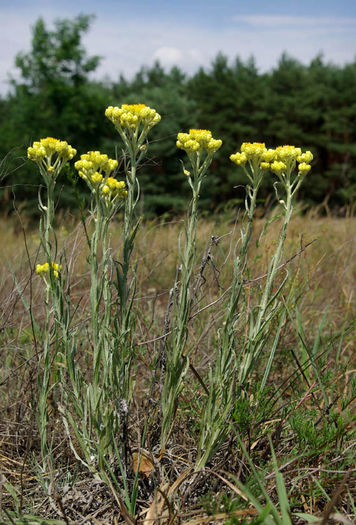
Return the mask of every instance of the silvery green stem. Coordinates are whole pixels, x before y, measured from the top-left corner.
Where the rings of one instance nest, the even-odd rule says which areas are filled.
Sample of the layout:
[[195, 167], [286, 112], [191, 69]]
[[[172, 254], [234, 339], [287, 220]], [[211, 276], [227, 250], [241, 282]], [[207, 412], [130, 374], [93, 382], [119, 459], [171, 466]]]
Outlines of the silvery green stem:
[[277, 248], [270, 262], [267, 274], [266, 283], [259, 309], [259, 313], [256, 321], [255, 330], [255, 334], [259, 331], [266, 309], [271, 290], [281, 258], [286, 237], [288, 225], [291, 217], [293, 207], [292, 206], [291, 190], [290, 185], [286, 185], [286, 191], [287, 197], [285, 207], [285, 211], [283, 223], [278, 242]]
[[[104, 347], [104, 341], [107, 336], [107, 326], [103, 325], [100, 310], [101, 299], [103, 295], [107, 277], [106, 273], [107, 267], [106, 261], [107, 255], [106, 243], [107, 229], [107, 218], [104, 214], [100, 199], [96, 194], [95, 202], [96, 206], [94, 214], [95, 228], [90, 241], [91, 286], [90, 293], [91, 316], [93, 339], [93, 377], [94, 385], [98, 388], [101, 381], [102, 362]], [[99, 258], [99, 250], [100, 244], [102, 249], [101, 261]]]
[[200, 423], [200, 432], [195, 469], [197, 471], [204, 467], [223, 443], [231, 428], [230, 415], [234, 399], [235, 378], [238, 367], [235, 351], [235, 324], [238, 314], [238, 306], [243, 284], [243, 274], [247, 264], [247, 251], [251, 236], [257, 196], [262, 179], [261, 171], [257, 168], [252, 177], [247, 173], [248, 177], [252, 183], [252, 187], [247, 185], [245, 204], [247, 219], [247, 225], [241, 227], [240, 248], [238, 249], [239, 243], [236, 244], [234, 251], [233, 279], [226, 313], [218, 340], [215, 365], [209, 372], [209, 395], [203, 407], [203, 411]]
[[255, 361], [255, 360], [264, 344], [263, 326], [271, 320], [268, 314], [270, 304], [272, 299], [271, 292], [273, 285], [281, 260], [287, 232], [293, 209], [292, 200], [293, 195], [292, 190], [292, 186], [288, 176], [283, 184], [287, 198], [282, 203], [285, 210], [284, 214], [284, 218], [277, 245], [276, 250], [270, 261], [267, 272], [266, 282], [260, 303], [258, 307], [258, 313], [254, 322], [250, 318], [249, 337], [249, 342], [244, 356], [240, 366], [239, 375], [239, 380], [240, 384], [244, 384]]
[[[53, 227], [54, 215], [54, 192], [56, 180], [60, 167], [59, 164], [55, 171], [50, 174], [42, 168], [41, 172], [46, 184], [47, 200], [46, 207], [43, 204], [39, 193], [39, 206], [42, 213], [42, 224], [40, 228], [41, 243], [49, 266], [48, 274], [45, 278], [46, 288], [46, 297], [45, 301], [46, 315], [44, 330], [43, 355], [39, 362], [38, 377], [39, 405], [38, 423], [40, 432], [43, 469], [47, 470], [52, 459], [51, 452], [51, 445], [48, 434], [49, 415], [48, 404], [51, 393], [58, 395], [55, 388], [64, 376], [64, 360], [68, 363], [68, 359], [71, 349], [69, 330], [70, 318], [70, 298], [64, 299], [62, 282], [60, 277], [55, 277], [52, 264], [56, 259], [57, 254], [56, 237]], [[51, 340], [53, 333], [55, 336], [52, 350], [51, 347]], [[72, 371], [69, 366], [67, 372], [71, 375]], [[41, 370], [41, 363], [44, 369]]]
[[51, 367], [50, 336], [50, 320], [51, 316], [50, 305], [50, 286], [47, 282], [46, 287], [46, 297], [45, 301], [46, 309], [46, 316], [44, 330], [43, 355], [43, 373], [40, 368], [42, 359], [40, 359], [39, 366], [38, 375], [39, 405], [38, 421], [41, 443], [41, 456], [44, 470], [47, 470], [47, 458], [50, 451], [50, 447], [48, 441], [48, 425], [49, 421], [48, 406], [48, 399], [50, 391]]
[[[52, 317], [51, 304], [56, 292], [52, 287], [54, 277], [52, 268], [53, 254], [54, 250], [52, 245], [51, 236], [53, 232], [54, 208], [54, 195], [55, 179], [44, 176], [46, 184], [47, 198], [47, 202], [46, 206], [43, 205], [39, 195], [39, 205], [43, 216], [44, 230], [40, 227], [41, 240], [49, 267], [49, 271], [48, 280], [46, 280], [46, 297], [45, 301], [46, 315], [44, 330], [43, 353], [42, 359], [40, 359], [38, 373], [39, 409], [38, 418], [41, 442], [41, 453], [44, 471], [48, 468], [48, 459], [50, 456], [51, 448], [48, 439], [48, 426], [49, 422], [48, 401], [51, 389], [55, 384], [51, 385], [51, 378], [55, 382], [56, 371], [52, 369], [50, 322]], [[41, 371], [41, 361], [43, 364], [43, 371]]]
[[133, 336], [135, 321], [132, 309], [136, 288], [136, 272], [131, 263], [131, 258], [134, 247], [134, 243], [140, 222], [136, 215], [136, 211], [140, 196], [140, 187], [137, 175], [137, 168], [146, 150], [144, 144], [148, 130], [144, 128], [140, 132], [138, 127], [132, 133], [118, 129], [125, 145], [129, 160], [126, 170], [127, 197], [125, 201], [122, 246], [122, 263], [116, 264], [117, 288], [119, 297], [118, 314], [115, 324], [116, 341], [113, 356], [113, 368], [121, 398], [127, 403], [132, 395], [133, 380], [132, 375], [132, 366], [135, 361], [134, 357]]
[[[129, 285], [128, 280], [128, 274], [130, 267], [130, 260], [133, 248], [134, 233], [133, 231], [136, 205], [139, 197], [139, 190], [136, 177], [136, 152], [134, 147], [130, 155], [130, 170], [127, 176], [127, 183], [128, 193], [125, 208], [124, 217], [123, 240], [123, 270], [122, 274], [123, 278], [123, 294], [121, 298], [122, 302], [121, 308], [123, 316], [122, 320], [123, 326], [123, 330], [127, 329], [126, 309], [128, 298], [128, 289]], [[137, 190], [137, 196], [134, 195]]]
[[192, 177], [188, 179], [192, 190], [192, 199], [188, 210], [185, 231], [185, 241], [183, 253], [180, 253], [180, 273], [179, 292], [175, 297], [175, 328], [170, 339], [171, 345], [167, 354], [166, 368], [161, 399], [162, 424], [161, 431], [161, 447], [164, 448], [169, 437], [175, 414], [179, 395], [183, 387], [183, 380], [189, 366], [189, 352], [186, 348], [188, 333], [188, 324], [191, 307], [191, 298], [189, 289], [196, 251], [196, 237], [198, 213], [198, 205], [199, 195], [202, 179], [211, 161], [209, 156], [200, 167], [200, 156], [196, 155], [190, 159], [193, 167]]
[[246, 191], [245, 207], [247, 216], [247, 225], [241, 227], [240, 238], [240, 247], [238, 251], [238, 243], [235, 248], [234, 253], [233, 277], [230, 295], [227, 309], [221, 334], [221, 343], [218, 345], [215, 377], [224, 385], [230, 384], [226, 379], [228, 374], [232, 375], [236, 372], [236, 367], [231, 367], [231, 362], [235, 356], [233, 351], [234, 345], [235, 323], [238, 313], [238, 305], [243, 285], [243, 276], [247, 263], [247, 256], [248, 248], [252, 233], [254, 215], [256, 207], [257, 196], [262, 180], [262, 175], [258, 167], [251, 178], [252, 186], [247, 186]]
[[136, 176], [137, 166], [141, 157], [137, 141], [137, 129], [130, 141], [124, 134], [124, 140], [129, 157], [129, 165], [126, 170], [126, 178], [127, 194], [125, 202], [122, 241], [122, 263], [116, 263], [117, 287], [119, 299], [117, 303], [117, 318], [114, 324], [115, 336], [112, 367], [112, 385], [116, 389], [118, 399], [129, 401], [132, 394], [132, 369], [134, 358], [133, 338], [134, 320], [132, 309], [136, 286], [136, 274], [131, 262], [131, 258], [134, 246], [134, 242], [140, 220], [136, 218], [136, 210], [139, 199], [140, 191], [139, 183]]

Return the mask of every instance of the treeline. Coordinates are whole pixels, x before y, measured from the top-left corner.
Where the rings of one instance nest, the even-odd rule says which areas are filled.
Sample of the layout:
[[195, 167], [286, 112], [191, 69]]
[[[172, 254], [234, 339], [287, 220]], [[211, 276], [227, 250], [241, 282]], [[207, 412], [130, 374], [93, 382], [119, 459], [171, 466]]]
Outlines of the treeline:
[[[211, 168], [202, 197], [202, 204], [208, 213], [244, 197], [239, 185], [245, 182], [243, 172], [231, 163], [228, 156], [237, 150], [243, 141], [261, 141], [272, 147], [282, 144], [292, 144], [312, 151], [315, 158], [312, 169], [298, 197], [310, 206], [327, 202], [330, 207], [341, 208], [353, 203], [356, 196], [356, 61], [341, 67], [326, 63], [320, 55], [306, 66], [286, 55], [282, 56], [276, 68], [267, 73], [259, 73], [253, 58], [245, 62], [238, 58], [232, 63], [220, 53], [210, 67], [201, 69], [190, 78], [175, 66], [167, 73], [157, 62], [153, 67], [141, 69], [131, 81], [121, 76], [117, 81], [92, 81], [91, 76], [99, 64], [100, 57], [88, 57], [81, 41], [83, 34], [89, 29], [91, 17], [82, 15], [73, 20], [58, 20], [51, 31], [40, 18], [34, 27], [30, 53], [20, 53], [15, 59], [20, 78], [11, 82], [11, 92], [0, 100], [1, 199], [3, 210], [8, 213], [12, 210], [14, 201], [30, 214], [36, 212], [38, 173], [26, 158], [26, 149], [33, 141], [46, 136], [53, 136], [68, 141], [80, 154], [96, 148], [120, 159], [121, 153], [119, 136], [104, 115], [106, 106], [138, 102], [154, 107], [162, 116], [162, 121], [151, 133], [148, 154], [140, 171], [142, 191], [142, 208], [147, 215], [183, 211], [189, 191], [179, 162], [185, 157], [175, 146], [177, 132], [193, 128], [211, 129], [214, 137], [224, 141]], [[62, 180], [60, 206], [73, 208], [79, 205], [85, 194], [73, 170], [69, 169]], [[263, 198], [273, 193], [272, 177], [266, 177]]]

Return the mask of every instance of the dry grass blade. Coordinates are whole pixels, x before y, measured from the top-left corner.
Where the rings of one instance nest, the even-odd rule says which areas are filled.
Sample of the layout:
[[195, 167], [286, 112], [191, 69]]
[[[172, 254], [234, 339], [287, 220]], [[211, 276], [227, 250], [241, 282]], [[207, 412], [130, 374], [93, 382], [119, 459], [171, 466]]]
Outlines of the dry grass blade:
[[352, 521], [350, 520], [345, 516], [340, 513], [334, 513], [329, 515], [330, 519], [334, 521], [335, 523], [339, 523], [345, 525], [355, 525], [355, 521]]
[[[153, 500], [153, 501], [148, 510], [145, 518], [142, 525], [152, 525], [157, 519], [159, 523], [163, 523], [163, 521], [168, 519], [167, 523], [171, 522], [171, 517], [170, 502], [169, 500], [180, 486], [192, 472], [192, 467], [183, 472], [171, 486], [167, 483], [163, 484], [158, 489]], [[163, 511], [165, 506], [167, 506], [167, 510]]]
[[128, 525], [135, 525], [136, 521], [130, 514], [123, 500], [120, 495], [116, 492], [110, 480], [111, 479], [107, 479], [107, 482], [114, 497], [120, 509], [120, 511], [123, 517]]
[[228, 487], [245, 501], [249, 501], [248, 497], [237, 487], [232, 483], [228, 480], [216, 472], [212, 470], [209, 470], [209, 472], [217, 477], [223, 481]]

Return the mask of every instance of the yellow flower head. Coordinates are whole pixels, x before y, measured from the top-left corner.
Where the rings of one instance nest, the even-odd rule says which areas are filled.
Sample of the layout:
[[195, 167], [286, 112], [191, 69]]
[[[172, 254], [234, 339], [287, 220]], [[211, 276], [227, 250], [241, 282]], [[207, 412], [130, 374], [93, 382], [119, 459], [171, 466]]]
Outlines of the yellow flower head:
[[157, 113], [155, 109], [152, 109], [144, 104], [122, 104], [122, 107], [116, 107], [110, 106], [106, 109], [105, 114], [108, 119], [112, 121], [116, 128], [120, 131], [126, 130], [133, 132], [141, 126], [147, 131], [160, 122], [161, 116]]
[[276, 158], [277, 164], [281, 162], [285, 164], [286, 168], [282, 170], [276, 169], [273, 171], [278, 175], [283, 172], [286, 173], [292, 173], [296, 166], [296, 163], [298, 163], [298, 172], [300, 175], [304, 175], [309, 172], [311, 168], [310, 163], [313, 159], [313, 154], [309, 151], [302, 153], [301, 148], [290, 145], [284, 145], [276, 148]]
[[307, 174], [310, 170], [311, 168], [310, 164], [308, 164], [304, 162], [303, 162], [298, 165], [298, 172], [303, 175]]
[[255, 143], [246, 142], [241, 145], [241, 151], [230, 156], [230, 158], [236, 165], [245, 165], [248, 161], [253, 171], [260, 170], [264, 171], [269, 169], [278, 176], [285, 175], [289, 178], [296, 165], [296, 161], [299, 163], [298, 170], [298, 174], [305, 174], [311, 169], [309, 164], [313, 158], [312, 152], [308, 151], [302, 153], [301, 148], [290, 145], [279, 146], [275, 149], [267, 149], [264, 143], [253, 142]]
[[264, 143], [255, 142], [251, 143], [249, 142], [245, 142], [241, 145], [240, 152], [230, 155], [230, 160], [239, 166], [244, 166], [248, 161], [254, 173], [259, 171], [257, 170], [267, 170], [270, 166], [270, 162], [274, 159], [275, 155], [275, 151], [271, 149], [267, 149]]
[[205, 150], [209, 155], [213, 155], [222, 145], [222, 141], [218, 139], [213, 139], [211, 131], [207, 130], [194, 129], [190, 129], [188, 133], [178, 133], [176, 144], [178, 148], [185, 150], [189, 154], [196, 152], [201, 152]]
[[237, 153], [230, 155], [230, 160], [239, 166], [241, 165], [245, 165], [247, 161], [247, 157], [245, 153], [243, 152], [244, 153], [237, 152]]
[[91, 151], [86, 154], [81, 155], [81, 159], [75, 163], [75, 167], [77, 170], [80, 177], [87, 181], [89, 185], [98, 186], [102, 181], [104, 177], [108, 177], [118, 164], [117, 160], [111, 159], [105, 154], [102, 154], [98, 151]]
[[108, 177], [105, 184], [102, 186], [101, 190], [103, 194], [109, 197], [109, 199], [117, 198], [117, 200], [125, 198], [127, 194], [126, 186], [124, 181], [119, 181], [112, 177]]
[[281, 161], [275, 161], [271, 164], [271, 168], [272, 172], [278, 175], [279, 175], [286, 172], [287, 170], [287, 164]]
[[[49, 274], [49, 265], [47, 261], [46, 263], [42, 264], [37, 264], [36, 267], [36, 273], [41, 276], [45, 276]], [[56, 264], [58, 263], [51, 262], [51, 263], [53, 270], [53, 274], [55, 278], [59, 278], [59, 273], [62, 269], [62, 265]]]
[[103, 180], [104, 179], [103, 175], [98, 172], [96, 172], [92, 175], [91, 176], [91, 181], [94, 186], [100, 185], [100, 184]]
[[28, 158], [36, 163], [45, 171], [47, 175], [52, 174], [52, 176], [57, 176], [62, 166], [76, 155], [77, 151], [69, 145], [66, 141], [62, 141], [51, 137], [47, 137], [34, 142], [32, 146], [28, 148], [27, 153]]
[[301, 153], [301, 148], [289, 145], [283, 145], [285, 146], [280, 146], [276, 148], [276, 160], [289, 163], [290, 162], [295, 162], [302, 152]]
[[310, 164], [313, 159], [313, 155], [310, 151], [306, 151], [299, 156], [297, 158], [297, 162], [300, 163], [305, 163]]
[[263, 153], [262, 157], [265, 162], [269, 163], [275, 160], [276, 155], [276, 151], [273, 149], [266, 149]]
[[124, 181], [118, 181], [110, 175], [114, 171], [118, 164], [116, 160], [108, 158], [107, 154], [102, 154], [98, 151], [91, 151], [86, 154], [81, 155], [81, 159], [75, 163], [75, 168], [77, 169], [79, 176], [85, 180], [93, 192], [105, 197], [106, 204], [111, 204], [114, 199], [116, 201], [124, 198], [127, 194]]
[[270, 163], [268, 162], [261, 162], [260, 165], [260, 167], [262, 170], [266, 170], [270, 168]]
[[261, 143], [255, 142], [254, 143], [246, 142], [241, 145], [241, 152], [244, 153], [249, 161], [255, 161], [260, 162], [266, 159], [264, 159], [264, 155], [267, 151], [267, 149], [265, 145], [265, 143]]

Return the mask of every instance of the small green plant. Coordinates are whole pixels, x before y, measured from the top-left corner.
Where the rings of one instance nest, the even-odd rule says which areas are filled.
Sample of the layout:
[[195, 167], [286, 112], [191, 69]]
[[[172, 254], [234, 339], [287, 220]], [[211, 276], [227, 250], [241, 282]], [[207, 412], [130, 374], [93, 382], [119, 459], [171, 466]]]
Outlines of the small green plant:
[[[69, 301], [63, 293], [64, 281], [62, 277], [62, 265], [56, 262], [57, 254], [57, 245], [55, 233], [53, 228], [54, 214], [54, 190], [58, 176], [66, 163], [74, 157], [77, 151], [66, 142], [49, 137], [36, 142], [28, 150], [28, 158], [37, 164], [46, 187], [47, 201], [44, 205], [41, 196], [41, 186], [38, 195], [41, 214], [40, 231], [40, 239], [46, 263], [36, 265], [36, 273], [42, 276], [46, 287], [46, 318], [42, 337], [43, 351], [39, 359], [38, 374], [38, 390], [39, 396], [37, 417], [41, 440], [41, 453], [44, 472], [51, 466], [51, 439], [48, 434], [49, 419], [48, 408], [50, 394], [55, 395], [54, 391], [61, 377], [61, 367], [64, 363], [64, 354], [70, 345], [69, 336]], [[55, 345], [51, 346], [52, 336], [55, 340]]]
[[[286, 277], [274, 292], [273, 287], [282, 257], [284, 245], [293, 208], [293, 198], [305, 175], [309, 171], [312, 158], [311, 152], [302, 153], [301, 149], [289, 145], [268, 150], [264, 143], [243, 143], [240, 151], [230, 156], [231, 160], [243, 168], [249, 183], [246, 189], [245, 207], [246, 211], [246, 221], [242, 222], [240, 238], [234, 249], [234, 270], [228, 305], [222, 326], [219, 330], [215, 366], [211, 368], [209, 376], [209, 395], [202, 416], [196, 468], [201, 469], [221, 445], [231, 430], [233, 405], [249, 395], [249, 386], [256, 369], [257, 362], [270, 339], [271, 327], [277, 317], [279, 323], [274, 338], [261, 385], [261, 393], [269, 375], [285, 317], [285, 308], [283, 302], [278, 300], [286, 280]], [[263, 290], [259, 303], [255, 305], [251, 304], [245, 289], [248, 284], [248, 249], [251, 237], [258, 192], [265, 174], [270, 169], [278, 178], [275, 187], [277, 197], [283, 212], [283, 221], [274, 252], [270, 259]], [[246, 326], [244, 336], [237, 337], [242, 326]], [[243, 301], [246, 314], [241, 314], [241, 305]]]
[[210, 131], [193, 129], [186, 133], [178, 133], [177, 146], [186, 152], [191, 166], [191, 171], [183, 169], [192, 191], [192, 199], [188, 208], [184, 234], [184, 246], [182, 247], [180, 238], [178, 247], [180, 264], [177, 281], [173, 288], [173, 303], [174, 311], [172, 323], [173, 327], [172, 333], [166, 345], [164, 380], [161, 401], [162, 418], [161, 441], [161, 447], [164, 449], [171, 431], [179, 395], [182, 391], [184, 378], [189, 366], [189, 354], [191, 350], [188, 343], [188, 324], [193, 302], [191, 283], [196, 254], [196, 236], [198, 217], [198, 203], [201, 186], [213, 157], [214, 153], [223, 145], [221, 140], [213, 139]]

